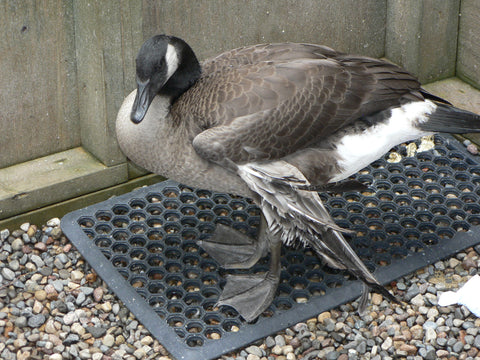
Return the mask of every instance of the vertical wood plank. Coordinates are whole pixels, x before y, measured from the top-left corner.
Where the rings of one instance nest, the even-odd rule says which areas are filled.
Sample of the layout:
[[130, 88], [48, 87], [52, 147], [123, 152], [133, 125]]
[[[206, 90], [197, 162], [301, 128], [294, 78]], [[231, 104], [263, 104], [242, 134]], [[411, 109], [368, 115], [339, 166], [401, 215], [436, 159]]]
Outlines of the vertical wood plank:
[[88, 150], [109, 167], [125, 161], [124, 157], [117, 145], [115, 134], [115, 118], [122, 101], [126, 94], [134, 88], [134, 49], [142, 42], [141, 23], [141, 3], [127, 0], [119, 0], [106, 2], [98, 0], [79, 0], [74, 3], [75, 21], [75, 35], [77, 54], [77, 63], [79, 87], [79, 108], [82, 146]]
[[80, 144], [77, 97], [73, 17], [73, 1], [0, 1], [0, 77], [1, 81], [0, 112], [0, 168], [81, 145]]
[[378, 57], [384, 55], [386, 8], [386, 0], [367, 0], [363, 1], [351, 0], [305, 0], [301, 1], [287, 0], [240, 1], [234, 0], [217, 1], [205, 0], [165, 0], [161, 1], [144, 0], [143, 17], [144, 21], [143, 30], [145, 37], [160, 33], [166, 33], [184, 38], [194, 49], [201, 60], [232, 48], [257, 43], [290, 41], [295, 42], [307, 42], [328, 45], [339, 50]]

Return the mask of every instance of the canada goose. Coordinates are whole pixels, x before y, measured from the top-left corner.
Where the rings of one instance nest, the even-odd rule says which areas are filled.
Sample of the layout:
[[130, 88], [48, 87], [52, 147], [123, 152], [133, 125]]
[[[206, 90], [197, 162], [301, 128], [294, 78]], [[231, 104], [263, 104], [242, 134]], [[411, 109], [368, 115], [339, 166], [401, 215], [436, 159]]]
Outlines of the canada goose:
[[[270, 270], [266, 275], [230, 276], [218, 303], [231, 305], [248, 321], [254, 320], [272, 302], [279, 280], [281, 242], [289, 244], [297, 240], [309, 245], [331, 266], [348, 270], [370, 287], [391, 299], [396, 300], [372, 275], [344, 239], [341, 229], [329, 217], [316, 191], [321, 190], [361, 188], [361, 184], [351, 181], [341, 182], [380, 157], [397, 144], [438, 132], [462, 133], [480, 131], [480, 116], [458, 109], [422, 89], [415, 77], [397, 66], [382, 60], [361, 56], [346, 55], [324, 46], [310, 44], [288, 43], [253, 45], [225, 52], [200, 64], [190, 46], [180, 38], [160, 34], [147, 40], [140, 49], [136, 61], [137, 89], [127, 96], [118, 113], [116, 128], [118, 141], [123, 151], [132, 161], [153, 172], [188, 185], [250, 197], [262, 208], [267, 227], [260, 241], [254, 242], [219, 225], [213, 239], [201, 245], [225, 267], [250, 267], [268, 247], [271, 253]], [[361, 307], [365, 307], [368, 292], [363, 293]]]

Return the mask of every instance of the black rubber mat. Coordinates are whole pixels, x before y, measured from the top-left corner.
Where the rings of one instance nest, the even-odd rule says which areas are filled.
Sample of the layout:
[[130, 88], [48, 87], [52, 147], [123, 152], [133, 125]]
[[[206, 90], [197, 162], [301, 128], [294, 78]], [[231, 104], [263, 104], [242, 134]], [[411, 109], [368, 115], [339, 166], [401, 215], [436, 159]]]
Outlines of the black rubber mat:
[[[152, 334], [177, 359], [212, 359], [358, 297], [363, 286], [347, 274], [327, 267], [308, 249], [283, 249], [281, 282], [272, 305], [255, 323], [248, 324], [230, 307], [214, 307], [225, 283], [225, 271], [196, 244], [196, 240], [211, 236], [217, 223], [222, 223], [255, 237], [260, 220], [260, 210], [248, 200], [240, 197], [189, 188], [167, 180], [68, 214], [61, 221], [62, 230], [101, 277]], [[362, 193], [320, 194], [328, 210], [338, 224], [355, 232], [347, 238], [361, 258], [382, 283], [387, 283], [418, 269], [480, 242], [480, 166], [478, 157], [468, 154], [460, 143], [452, 138], [436, 136], [436, 149], [405, 158], [406, 146], [397, 147], [396, 151], [404, 156], [399, 163], [389, 163], [385, 158], [377, 161], [357, 174], [356, 178], [370, 186], [371, 190]], [[252, 268], [251, 272], [265, 272], [268, 268], [268, 259], [264, 258]]]

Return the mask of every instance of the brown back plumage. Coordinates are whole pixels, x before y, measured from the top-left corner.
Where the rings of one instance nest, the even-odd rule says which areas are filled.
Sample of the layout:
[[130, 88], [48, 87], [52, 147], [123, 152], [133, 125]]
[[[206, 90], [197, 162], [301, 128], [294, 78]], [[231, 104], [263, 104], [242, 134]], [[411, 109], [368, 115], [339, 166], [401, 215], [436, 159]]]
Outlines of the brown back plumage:
[[243, 163], [254, 160], [279, 159], [307, 147], [320, 139], [325, 138], [359, 118], [414, 99], [423, 99], [418, 81], [410, 74], [395, 65], [381, 60], [365, 57], [343, 55], [327, 47], [308, 44], [285, 43], [281, 44], [258, 45], [232, 50], [204, 62], [202, 75], [195, 85], [178, 99], [171, 109], [172, 117], [195, 123], [199, 127], [194, 142], [195, 149], [203, 157], [214, 162], [227, 158], [237, 163]]

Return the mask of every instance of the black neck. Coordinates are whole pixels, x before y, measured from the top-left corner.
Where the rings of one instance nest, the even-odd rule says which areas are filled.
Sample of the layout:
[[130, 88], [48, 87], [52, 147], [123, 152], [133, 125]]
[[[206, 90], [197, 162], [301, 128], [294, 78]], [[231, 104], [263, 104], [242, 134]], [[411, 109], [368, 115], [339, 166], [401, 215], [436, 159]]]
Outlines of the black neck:
[[189, 45], [182, 40], [177, 38], [173, 38], [169, 41], [175, 46], [179, 59], [179, 64], [178, 68], [163, 87], [160, 93], [170, 96], [173, 103], [199, 79], [201, 74], [201, 68], [198, 60], [195, 54]]

